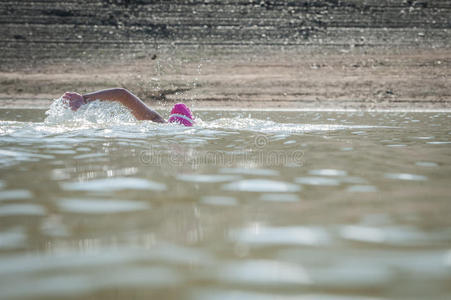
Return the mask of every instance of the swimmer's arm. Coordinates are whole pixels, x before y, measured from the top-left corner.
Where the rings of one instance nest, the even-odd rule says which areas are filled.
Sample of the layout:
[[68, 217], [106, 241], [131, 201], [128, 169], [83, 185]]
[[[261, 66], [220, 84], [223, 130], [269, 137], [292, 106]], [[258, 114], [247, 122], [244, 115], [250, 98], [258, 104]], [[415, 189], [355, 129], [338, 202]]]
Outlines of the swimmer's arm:
[[140, 99], [129, 91], [125, 89], [121, 88], [114, 88], [112, 89], [107, 89], [94, 92], [82, 95], [83, 99], [86, 103], [97, 100], [103, 100], [116, 101], [127, 107], [135, 117], [138, 120], [151, 120], [155, 122], [162, 123], [166, 122], [160, 114], [155, 111], [151, 109]]

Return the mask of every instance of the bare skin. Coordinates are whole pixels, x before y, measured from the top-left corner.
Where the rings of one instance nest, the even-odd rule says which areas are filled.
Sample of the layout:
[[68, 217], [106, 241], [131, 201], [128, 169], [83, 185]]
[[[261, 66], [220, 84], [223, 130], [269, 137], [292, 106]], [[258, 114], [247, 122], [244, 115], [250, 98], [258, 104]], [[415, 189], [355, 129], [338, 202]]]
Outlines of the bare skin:
[[67, 92], [61, 97], [66, 100], [70, 108], [75, 111], [84, 104], [95, 100], [112, 101], [116, 101], [128, 108], [137, 120], [150, 120], [159, 123], [164, 123], [166, 122], [162, 116], [150, 108], [140, 99], [128, 90], [121, 88], [115, 88], [111, 89], [106, 89], [82, 95], [75, 92]]

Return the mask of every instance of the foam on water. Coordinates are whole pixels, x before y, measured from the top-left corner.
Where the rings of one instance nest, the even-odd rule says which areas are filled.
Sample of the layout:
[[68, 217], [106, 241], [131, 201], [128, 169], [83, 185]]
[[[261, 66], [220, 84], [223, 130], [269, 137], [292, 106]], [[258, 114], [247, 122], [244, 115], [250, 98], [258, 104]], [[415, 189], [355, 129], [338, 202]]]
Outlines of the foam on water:
[[62, 98], [57, 99], [51, 104], [49, 109], [46, 113], [47, 116], [45, 120], [46, 123], [61, 123], [79, 121], [84, 122], [88, 121], [94, 123], [114, 123], [133, 122], [135, 119], [128, 109], [119, 103], [115, 102], [98, 101], [94, 101], [80, 107], [77, 111], [73, 111], [67, 107]]
[[[54, 101], [46, 112], [45, 122], [30, 122], [0, 121], [0, 136], [7, 137], [19, 137], [23, 140], [39, 137], [50, 138], [55, 135], [60, 135], [60, 138], [69, 137], [73, 139], [77, 137], [89, 137], [93, 138], [100, 137], [121, 137], [128, 138], [132, 134], [134, 138], [154, 136], [175, 136], [180, 137], [181, 143], [192, 144], [204, 144], [207, 140], [238, 133], [237, 131], [252, 131], [267, 134], [300, 134], [308, 132], [324, 132], [354, 129], [393, 128], [384, 126], [329, 124], [281, 123], [275, 121], [246, 117], [221, 118], [205, 121], [196, 115], [196, 125], [189, 128], [175, 124], [161, 124], [148, 121], [137, 121], [127, 108], [116, 102], [104, 101], [94, 101], [80, 107], [77, 111], [71, 111], [60, 97]], [[288, 145], [295, 144], [296, 140], [289, 140], [284, 143]]]
[[208, 128], [218, 128], [254, 131], [264, 133], [302, 133], [320, 131], [331, 131], [353, 129], [385, 128], [391, 128], [386, 126], [351, 125], [333, 124], [327, 124], [283, 123], [279, 123], [274, 121], [249, 118], [235, 117], [237, 118], [222, 118], [207, 122], [199, 122], [201, 126]]

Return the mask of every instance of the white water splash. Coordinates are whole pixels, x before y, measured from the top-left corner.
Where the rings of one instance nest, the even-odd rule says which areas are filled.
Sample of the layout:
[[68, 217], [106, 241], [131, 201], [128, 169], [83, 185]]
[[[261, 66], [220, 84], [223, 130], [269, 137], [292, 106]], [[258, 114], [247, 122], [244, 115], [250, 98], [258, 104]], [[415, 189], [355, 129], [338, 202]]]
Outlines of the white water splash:
[[131, 122], [137, 121], [128, 109], [119, 103], [115, 102], [100, 101], [98, 100], [94, 101], [82, 106], [76, 111], [74, 111], [68, 108], [67, 104], [64, 103], [62, 98], [57, 99], [51, 104], [49, 109], [46, 113], [47, 116], [45, 120], [46, 123], [54, 123], [79, 122], [86, 122], [105, 124]]
[[68, 134], [72, 137], [76, 136], [103, 137], [128, 137], [143, 138], [151, 136], [182, 136], [187, 137], [182, 143], [200, 144], [211, 138], [233, 134], [237, 134], [241, 131], [248, 131], [269, 134], [299, 134], [311, 132], [319, 132], [355, 129], [382, 128], [389, 128], [385, 126], [352, 125], [334, 124], [283, 123], [275, 122], [275, 121], [241, 117], [209, 119], [203, 121], [198, 114], [196, 118], [196, 124], [192, 127], [186, 127], [176, 124], [163, 124], [150, 121], [137, 121], [128, 109], [117, 102], [105, 101], [94, 101], [80, 107], [77, 111], [73, 111], [59, 98], [53, 102], [46, 113], [47, 117], [43, 123], [1, 121], [4, 126], [0, 126], [0, 135], [8, 135], [12, 137], [42, 137], [57, 134]]
[[196, 120], [198, 126], [215, 129], [221, 128], [221, 129], [244, 130], [266, 133], [299, 133], [321, 131], [331, 131], [353, 129], [383, 128], [388, 128], [385, 126], [351, 125], [331, 124], [313, 124], [291, 123], [279, 123], [274, 121], [249, 118], [235, 117], [237, 118], [222, 118], [206, 122], [200, 120]]

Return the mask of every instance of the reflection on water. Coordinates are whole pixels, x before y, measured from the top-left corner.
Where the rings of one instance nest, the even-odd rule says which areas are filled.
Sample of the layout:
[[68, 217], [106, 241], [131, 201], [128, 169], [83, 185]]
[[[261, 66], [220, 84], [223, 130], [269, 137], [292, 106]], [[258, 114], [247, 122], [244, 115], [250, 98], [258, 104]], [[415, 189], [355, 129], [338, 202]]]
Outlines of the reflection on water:
[[403, 173], [389, 173], [385, 174], [385, 177], [391, 179], [407, 180], [416, 181], [420, 181], [427, 180], [427, 177], [422, 175], [411, 174]]
[[162, 191], [166, 190], [166, 185], [161, 183], [139, 178], [125, 177], [114, 177], [116, 178], [96, 179], [85, 182], [66, 182], [62, 183], [62, 189], [69, 191], [96, 191], [101, 192], [106, 190], [110, 191], [129, 190], [149, 190]]
[[300, 187], [297, 185], [285, 182], [263, 179], [245, 179], [247, 180], [242, 180], [234, 182], [224, 185], [222, 188], [227, 191], [252, 192], [296, 192], [300, 190]]
[[[451, 277], [451, 204], [449, 200], [451, 115], [444, 113], [286, 112], [197, 112], [198, 124], [193, 128], [136, 121], [119, 106], [96, 102], [75, 113], [54, 104], [47, 116], [40, 110], [0, 110], [0, 298], [11, 299], [35, 298], [146, 299], [150, 298], [229, 299], [447, 299]], [[29, 116], [29, 120], [17, 122], [16, 114]]]
[[242, 243], [247, 243], [264, 246], [273, 245], [308, 245], [313, 246], [324, 245], [328, 244], [330, 238], [328, 234], [324, 229], [318, 228], [311, 228], [298, 226], [296, 227], [291, 226], [275, 227], [262, 226], [257, 223], [243, 229], [232, 231], [231, 234], [232, 240]]
[[140, 210], [147, 209], [150, 207], [147, 203], [135, 201], [111, 200], [87, 199], [62, 199], [58, 201], [58, 205], [61, 211], [71, 213], [92, 214], [102, 213], [107, 214], [124, 212]]

